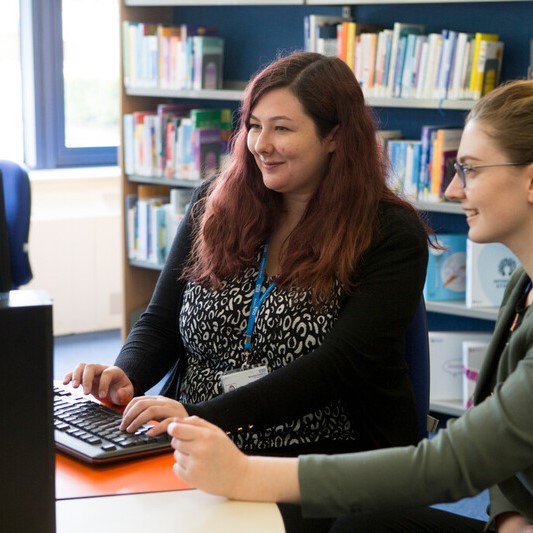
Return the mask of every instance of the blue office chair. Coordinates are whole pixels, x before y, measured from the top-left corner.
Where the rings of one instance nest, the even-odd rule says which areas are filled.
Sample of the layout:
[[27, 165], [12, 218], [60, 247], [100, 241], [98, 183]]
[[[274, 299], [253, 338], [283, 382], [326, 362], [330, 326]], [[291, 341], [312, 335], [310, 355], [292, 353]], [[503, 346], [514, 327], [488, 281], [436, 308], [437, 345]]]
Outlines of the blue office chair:
[[2, 285], [6, 285], [4, 289], [13, 290], [29, 282], [33, 277], [29, 260], [28, 247], [31, 207], [31, 196], [30, 183], [27, 171], [19, 165], [13, 162], [5, 160], [0, 160], [0, 186], [4, 192], [0, 191], [0, 202], [3, 198], [4, 209], [0, 209], [0, 224], [7, 228], [7, 248], [4, 241], [4, 252], [1, 257], [7, 263], [1, 266], [4, 279]]
[[420, 438], [425, 438], [428, 434], [428, 429], [434, 430], [435, 426], [436, 420], [429, 416], [430, 370], [428, 330], [424, 297], [422, 297], [414, 315], [413, 319], [406, 332], [405, 356], [408, 367], [408, 373], [411, 380], [416, 403]]

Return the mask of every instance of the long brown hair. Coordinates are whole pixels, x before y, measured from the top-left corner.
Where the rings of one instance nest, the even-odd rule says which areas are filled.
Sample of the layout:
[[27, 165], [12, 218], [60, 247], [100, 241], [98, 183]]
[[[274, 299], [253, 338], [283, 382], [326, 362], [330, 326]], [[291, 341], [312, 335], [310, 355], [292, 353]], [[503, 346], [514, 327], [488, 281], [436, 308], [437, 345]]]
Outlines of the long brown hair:
[[414, 211], [409, 204], [396, 196], [386, 185], [386, 165], [376, 142], [374, 118], [366, 104], [359, 85], [349, 67], [341, 59], [308, 52], [297, 52], [275, 61], [259, 72], [248, 84], [241, 103], [239, 125], [232, 140], [231, 163], [214, 181], [206, 198], [198, 221], [191, 259], [185, 273], [185, 277], [216, 289], [223, 280], [238, 275], [243, 268], [256, 263], [259, 246], [270, 236], [281, 207], [281, 194], [264, 187], [261, 173], [247, 147], [250, 115], [259, 99], [272, 89], [287, 88], [296, 96], [305, 111], [315, 123], [319, 137], [323, 138], [337, 126], [335, 134], [336, 146], [323, 179], [312, 197], [302, 218], [289, 236], [286, 251], [280, 259], [281, 265], [277, 285], [311, 289], [315, 302], [326, 300], [330, 295], [337, 280], [347, 292], [353, 285], [358, 262], [372, 241], [379, 203], [385, 201], [401, 205]]

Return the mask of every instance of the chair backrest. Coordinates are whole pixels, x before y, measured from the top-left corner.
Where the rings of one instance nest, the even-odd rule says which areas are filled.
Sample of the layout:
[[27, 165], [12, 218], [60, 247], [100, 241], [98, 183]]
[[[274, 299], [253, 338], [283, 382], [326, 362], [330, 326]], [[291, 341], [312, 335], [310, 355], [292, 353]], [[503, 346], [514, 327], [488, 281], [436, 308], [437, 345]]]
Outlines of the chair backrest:
[[27, 171], [19, 165], [13, 162], [5, 160], [0, 160], [0, 171], [2, 176], [3, 192], [5, 208], [5, 216], [7, 225], [10, 263], [11, 269], [10, 275], [12, 284], [11, 289], [15, 289], [29, 282], [33, 278], [28, 253], [28, 243], [31, 208], [31, 194], [30, 183]]
[[426, 311], [424, 298], [422, 297], [414, 315], [413, 319], [406, 332], [406, 338], [405, 355], [408, 368], [408, 373], [412, 383], [416, 404], [419, 428], [420, 438], [425, 438], [427, 435], [429, 408], [430, 364], [429, 357], [429, 344]]

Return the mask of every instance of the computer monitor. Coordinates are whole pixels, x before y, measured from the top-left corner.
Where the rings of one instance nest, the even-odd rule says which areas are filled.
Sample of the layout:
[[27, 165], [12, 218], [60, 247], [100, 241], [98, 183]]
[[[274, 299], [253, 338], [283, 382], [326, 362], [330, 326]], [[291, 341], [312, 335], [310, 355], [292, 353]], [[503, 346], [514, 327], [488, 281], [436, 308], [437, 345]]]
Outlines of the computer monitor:
[[0, 299], [7, 296], [6, 294], [12, 287], [11, 265], [10, 254], [9, 237], [6, 212], [6, 206], [4, 194], [3, 176], [0, 168]]
[[49, 296], [43, 291], [27, 290], [12, 290], [0, 302], [0, 404], [2, 408], [0, 419], [0, 431], [2, 438], [0, 449], [0, 530], [12, 533], [25, 533], [29, 532], [50, 533], [55, 532], [55, 449], [53, 424], [53, 349], [52, 303]]

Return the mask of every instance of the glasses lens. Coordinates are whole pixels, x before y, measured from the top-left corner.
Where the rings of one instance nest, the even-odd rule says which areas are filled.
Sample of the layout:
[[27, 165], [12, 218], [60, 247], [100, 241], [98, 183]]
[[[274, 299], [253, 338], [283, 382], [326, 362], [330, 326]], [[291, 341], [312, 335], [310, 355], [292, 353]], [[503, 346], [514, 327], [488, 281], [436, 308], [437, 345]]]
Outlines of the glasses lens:
[[459, 162], [455, 162], [454, 164], [454, 168], [457, 174], [461, 180], [463, 184], [464, 187], [466, 187], [466, 180], [464, 171], [463, 167]]

